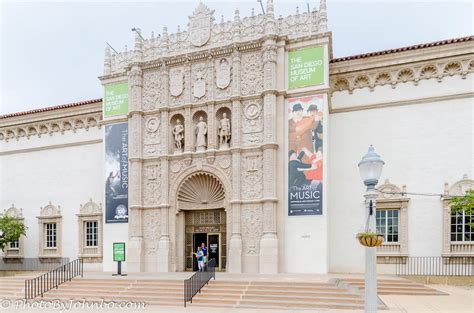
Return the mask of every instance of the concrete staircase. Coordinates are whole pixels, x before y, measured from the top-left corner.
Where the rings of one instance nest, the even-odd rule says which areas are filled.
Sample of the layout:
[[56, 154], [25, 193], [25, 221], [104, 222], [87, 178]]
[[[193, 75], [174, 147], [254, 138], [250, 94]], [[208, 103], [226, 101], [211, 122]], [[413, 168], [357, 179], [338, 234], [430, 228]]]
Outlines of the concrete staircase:
[[24, 290], [25, 280], [37, 277], [42, 273], [35, 273], [33, 274], [13, 276], [8, 276], [0, 277], [0, 299], [4, 298], [11, 299], [20, 299], [24, 298]]
[[[422, 284], [416, 283], [402, 278], [398, 279], [394, 278], [394, 279], [377, 279], [378, 293], [380, 295], [445, 295], [445, 293], [426, 286]], [[340, 281], [350, 287], [354, 287], [358, 289], [360, 293], [364, 293], [365, 288], [365, 284], [364, 279], [352, 278], [340, 279]]]
[[[323, 282], [290, 282], [268, 281], [253, 281], [245, 282], [216, 280], [211, 282], [203, 289], [202, 293], [197, 295], [193, 300], [192, 305], [209, 305], [208, 302], [211, 298], [213, 303], [218, 303], [222, 306], [242, 308], [265, 309], [333, 309], [346, 310], [363, 309], [364, 305], [364, 300], [359, 294], [351, 293], [348, 289], [338, 288], [335, 284]], [[385, 308], [381, 305], [380, 309]]]

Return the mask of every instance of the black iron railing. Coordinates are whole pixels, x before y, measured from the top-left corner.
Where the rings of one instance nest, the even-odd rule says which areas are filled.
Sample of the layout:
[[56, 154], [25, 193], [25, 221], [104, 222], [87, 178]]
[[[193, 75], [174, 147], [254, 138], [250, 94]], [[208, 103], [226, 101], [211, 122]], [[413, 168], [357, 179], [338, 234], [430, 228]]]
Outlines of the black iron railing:
[[44, 293], [52, 289], [56, 288], [63, 283], [67, 281], [71, 281], [75, 277], [79, 276], [83, 277], [83, 263], [82, 259], [76, 259], [76, 260], [69, 262], [35, 278], [31, 279], [25, 280], [25, 300], [33, 299], [39, 296], [43, 296]]
[[49, 271], [54, 269], [65, 264], [69, 263], [70, 259], [68, 258], [13, 258], [7, 258], [3, 257], [5, 258], [0, 258], [0, 271]]
[[404, 258], [397, 259], [396, 270], [396, 274], [402, 276], [470, 276], [474, 275], [474, 257], [419, 257], [408, 257]]
[[184, 280], [184, 308], [187, 302], [192, 302], [192, 298], [199, 292], [200, 293], [202, 287], [208, 283], [211, 278], [215, 278], [215, 270], [216, 260], [211, 258], [205, 267], [203, 271], [199, 271], [194, 273], [189, 279]]

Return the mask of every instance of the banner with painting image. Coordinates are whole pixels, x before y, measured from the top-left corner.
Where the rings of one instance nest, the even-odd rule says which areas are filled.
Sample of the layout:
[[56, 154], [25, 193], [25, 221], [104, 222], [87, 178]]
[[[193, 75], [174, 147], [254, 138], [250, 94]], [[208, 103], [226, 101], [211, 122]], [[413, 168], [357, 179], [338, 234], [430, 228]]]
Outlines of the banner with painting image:
[[323, 114], [325, 99], [324, 95], [307, 96], [287, 99], [288, 121], [288, 216], [305, 215], [322, 215], [323, 194], [322, 196], [323, 184]]
[[128, 223], [128, 122], [106, 125], [105, 130], [105, 181], [106, 223]]

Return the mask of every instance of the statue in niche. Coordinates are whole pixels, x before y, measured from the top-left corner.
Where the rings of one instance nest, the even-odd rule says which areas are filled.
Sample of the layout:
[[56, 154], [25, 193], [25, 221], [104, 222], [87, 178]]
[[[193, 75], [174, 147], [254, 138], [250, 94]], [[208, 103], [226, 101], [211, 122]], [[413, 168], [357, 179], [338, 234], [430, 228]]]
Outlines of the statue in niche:
[[179, 153], [182, 152], [184, 137], [184, 128], [179, 119], [176, 120], [176, 124], [174, 127], [172, 131], [173, 137], [174, 135], [175, 147], [175, 153]]
[[197, 123], [195, 131], [196, 135], [196, 151], [205, 151], [207, 146], [206, 144], [207, 126], [207, 125], [202, 116], [200, 117], [199, 118], [199, 122]]
[[225, 149], [229, 147], [229, 143], [231, 135], [231, 125], [230, 121], [227, 117], [226, 113], [223, 113], [222, 119], [219, 122], [218, 134], [219, 140], [219, 145], [220, 149]]

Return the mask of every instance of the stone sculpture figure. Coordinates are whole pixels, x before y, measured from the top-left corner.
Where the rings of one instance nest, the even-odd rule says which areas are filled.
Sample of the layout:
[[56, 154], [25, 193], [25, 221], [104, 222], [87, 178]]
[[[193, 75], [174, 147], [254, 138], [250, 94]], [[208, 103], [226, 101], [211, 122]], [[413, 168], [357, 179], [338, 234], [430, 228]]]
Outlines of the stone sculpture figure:
[[175, 147], [175, 153], [179, 153], [182, 152], [183, 143], [184, 139], [184, 128], [179, 119], [176, 120], [176, 124], [174, 127], [172, 131], [173, 137], [174, 135]]
[[223, 113], [223, 117], [222, 118], [219, 122], [218, 136], [219, 138], [219, 145], [221, 149], [224, 149], [229, 147], [229, 143], [231, 135], [231, 127], [230, 120], [227, 118], [226, 113]]
[[198, 123], [197, 123], [195, 131], [196, 135], [196, 142], [195, 147], [196, 145], [196, 151], [205, 151], [207, 146], [206, 144], [207, 126], [207, 125], [202, 116], [201, 116]]

